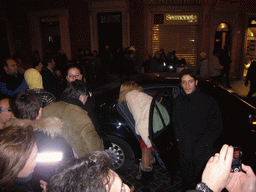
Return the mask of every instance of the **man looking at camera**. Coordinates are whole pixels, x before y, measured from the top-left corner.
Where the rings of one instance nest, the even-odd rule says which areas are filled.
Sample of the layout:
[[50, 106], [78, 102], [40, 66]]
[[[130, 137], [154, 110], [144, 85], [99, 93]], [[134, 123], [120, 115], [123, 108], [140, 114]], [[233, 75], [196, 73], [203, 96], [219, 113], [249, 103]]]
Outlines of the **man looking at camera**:
[[178, 141], [178, 146], [180, 154], [180, 158], [182, 185], [183, 189], [187, 190], [194, 187], [202, 172], [205, 164], [209, 158], [213, 153], [213, 143], [219, 136], [222, 130], [222, 122], [217, 102], [213, 98], [206, 94], [202, 93], [197, 85], [198, 81], [194, 72], [189, 69], [184, 69], [180, 75], [181, 86], [183, 90], [181, 92], [174, 101], [173, 110], [173, 123], [176, 137]]

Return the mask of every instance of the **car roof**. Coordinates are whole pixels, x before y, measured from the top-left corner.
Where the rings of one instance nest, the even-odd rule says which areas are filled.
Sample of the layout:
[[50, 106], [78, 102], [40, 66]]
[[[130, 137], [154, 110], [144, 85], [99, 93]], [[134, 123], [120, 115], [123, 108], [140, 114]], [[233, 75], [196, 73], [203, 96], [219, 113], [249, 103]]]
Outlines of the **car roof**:
[[[148, 85], [161, 84], [168, 84], [179, 85], [180, 83], [180, 76], [179, 78], [180, 73], [176, 72], [176, 73], [165, 72], [167, 73], [159, 72], [161, 73], [146, 73], [134, 75], [128, 77], [124, 79], [118, 80], [113, 81], [101, 87], [96, 89], [94, 92], [96, 93], [110, 90], [118, 87], [119, 89], [122, 83], [126, 81], [134, 81], [138, 84], [143, 87]], [[199, 84], [214, 84], [216, 85], [212, 79], [205, 77], [198, 76], [197, 78], [199, 82]]]

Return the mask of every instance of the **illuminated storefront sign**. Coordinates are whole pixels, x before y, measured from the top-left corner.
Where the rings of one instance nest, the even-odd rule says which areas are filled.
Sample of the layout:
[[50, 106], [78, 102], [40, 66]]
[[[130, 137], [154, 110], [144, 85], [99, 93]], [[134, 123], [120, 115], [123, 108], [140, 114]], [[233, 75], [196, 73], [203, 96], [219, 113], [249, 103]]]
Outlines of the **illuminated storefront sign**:
[[201, 3], [200, 1], [202, 0], [144, 0], [145, 4], [152, 5], [162, 5], [160, 4], [169, 5], [200, 5]]
[[198, 17], [197, 14], [176, 14], [178, 15], [174, 14], [165, 14], [164, 24], [167, 25], [174, 25], [191, 24], [197, 24]]

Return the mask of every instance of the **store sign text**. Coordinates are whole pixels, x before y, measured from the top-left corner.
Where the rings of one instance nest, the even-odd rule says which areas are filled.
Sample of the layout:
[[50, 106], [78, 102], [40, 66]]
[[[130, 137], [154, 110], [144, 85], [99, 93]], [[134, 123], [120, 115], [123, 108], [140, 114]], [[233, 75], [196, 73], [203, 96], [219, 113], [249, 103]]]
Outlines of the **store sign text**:
[[162, 5], [160, 4], [169, 5], [200, 5], [200, 1], [202, 0], [145, 0], [145, 4], [152, 5], [158, 5], [156, 4]]
[[174, 15], [166, 14], [166, 20], [169, 21], [187, 21], [189, 23], [196, 23], [197, 21], [197, 15], [192, 15], [194, 14], [188, 15]]

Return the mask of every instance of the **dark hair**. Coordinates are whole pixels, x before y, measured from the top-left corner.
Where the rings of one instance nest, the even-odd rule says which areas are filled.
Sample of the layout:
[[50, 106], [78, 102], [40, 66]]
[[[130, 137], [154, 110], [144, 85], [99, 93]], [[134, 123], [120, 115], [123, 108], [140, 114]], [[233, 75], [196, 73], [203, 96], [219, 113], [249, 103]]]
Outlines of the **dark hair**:
[[87, 154], [83, 157], [78, 159], [74, 159], [64, 166], [60, 168], [59, 173], [53, 176], [50, 181], [50, 192], [68, 191], [73, 192], [79, 191], [80, 192], [103, 192], [107, 190], [105, 186], [109, 181], [109, 174], [111, 163], [111, 161], [108, 155], [105, 151], [95, 151]]
[[213, 51], [213, 55], [215, 55], [221, 52], [220, 51], [219, 49], [214, 49]]
[[54, 61], [54, 57], [52, 56], [45, 56], [43, 59], [42, 64], [46, 67], [49, 65], [47, 64], [52, 62], [53, 59]]
[[80, 80], [75, 80], [75, 81], [68, 83], [68, 85], [66, 89], [64, 90], [63, 94], [67, 96], [68, 97], [75, 99], [79, 99], [80, 95], [86, 96], [89, 95], [88, 91], [88, 87], [86, 83], [84, 81]]
[[0, 186], [1, 190], [5, 191], [9, 191], [8, 187], [12, 185], [15, 178], [24, 167], [36, 143], [36, 140], [33, 131], [33, 127], [29, 126], [25, 127], [20, 126], [16, 126], [12, 125], [0, 130], [0, 182]]
[[7, 57], [1, 60], [1, 67], [3, 68], [4, 67], [8, 67], [7, 60], [14, 59], [12, 60], [16, 60], [11, 57]]
[[180, 73], [180, 80], [181, 82], [181, 78], [185, 75], [189, 75], [195, 79], [196, 81], [197, 77], [196, 74], [193, 70], [189, 69], [185, 69], [187, 68], [183, 69]]
[[16, 93], [10, 101], [10, 105], [13, 113], [16, 118], [23, 119], [28, 119], [35, 120], [37, 117], [39, 113], [39, 111], [41, 107], [41, 100], [38, 94], [31, 90], [26, 90], [24, 91], [23, 91]]
[[135, 53], [133, 50], [128, 50], [127, 53], [129, 56]]
[[83, 71], [79, 65], [75, 64], [70, 64], [67, 69], [66, 72], [65, 76], [67, 76], [69, 70], [73, 68], [77, 68], [83, 76], [84, 78]]

